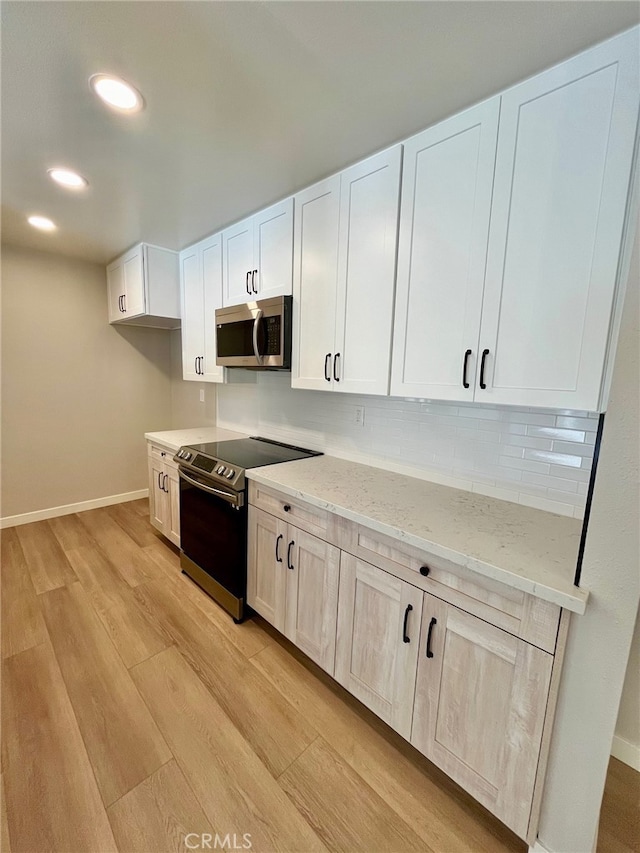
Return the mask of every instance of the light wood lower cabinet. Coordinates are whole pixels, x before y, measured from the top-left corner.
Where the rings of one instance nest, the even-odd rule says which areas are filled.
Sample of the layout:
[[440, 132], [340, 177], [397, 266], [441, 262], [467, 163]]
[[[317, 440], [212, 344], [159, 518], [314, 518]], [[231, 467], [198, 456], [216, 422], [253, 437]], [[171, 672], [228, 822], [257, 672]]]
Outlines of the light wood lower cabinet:
[[514, 636], [424, 592], [411, 743], [522, 838], [527, 835], [553, 661], [553, 656]]
[[[387, 543], [376, 533], [322, 511], [321, 521], [336, 545], [287, 522], [295, 503], [284, 495], [252, 485], [249, 498], [275, 513], [249, 505], [248, 603], [355, 696], [527, 842], [535, 841], [540, 800], [568, 622], [557, 607], [478, 576], [471, 582], [464, 571], [408, 550], [404, 543]], [[301, 523], [317, 528], [319, 511], [296, 498], [295, 508]], [[378, 561], [384, 568], [346, 551], [345, 546]]]
[[152, 524], [165, 536], [176, 545], [180, 546], [180, 491], [178, 469], [177, 464], [173, 462], [172, 453], [155, 446], [149, 444], [148, 451], [149, 488], [150, 518]]
[[324, 669], [333, 675], [334, 670], [340, 553], [338, 548], [253, 506], [249, 506], [249, 523], [247, 603]]
[[406, 738], [410, 738], [418, 651], [418, 643], [423, 593], [409, 584], [343, 551], [341, 563], [336, 670], [335, 677], [341, 684], [385, 721]]

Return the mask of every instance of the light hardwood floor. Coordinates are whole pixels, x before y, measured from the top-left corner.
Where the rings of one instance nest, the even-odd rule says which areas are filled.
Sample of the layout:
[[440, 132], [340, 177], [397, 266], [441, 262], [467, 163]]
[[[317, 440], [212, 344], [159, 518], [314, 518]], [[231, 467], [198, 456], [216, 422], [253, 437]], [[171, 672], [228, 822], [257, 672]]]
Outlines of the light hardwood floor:
[[[179, 853], [208, 835], [241, 847], [248, 832], [254, 851], [398, 853], [524, 853], [526, 846], [261, 619], [238, 625], [179, 571], [178, 552], [148, 524], [148, 501], [140, 501], [5, 530], [2, 534], [2, 853]], [[598, 853], [629, 853], [640, 849], [639, 819], [640, 775], [612, 759], [602, 815]]]

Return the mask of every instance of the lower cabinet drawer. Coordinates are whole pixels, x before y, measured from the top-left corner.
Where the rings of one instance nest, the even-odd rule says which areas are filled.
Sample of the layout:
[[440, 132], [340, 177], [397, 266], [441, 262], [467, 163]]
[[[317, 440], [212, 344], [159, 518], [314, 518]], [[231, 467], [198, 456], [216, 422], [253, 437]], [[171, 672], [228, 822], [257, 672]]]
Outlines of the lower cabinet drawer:
[[362, 559], [410, 583], [531, 643], [548, 652], [554, 652], [561, 610], [559, 606], [466, 569], [453, 563], [355, 523], [342, 522], [342, 547]]
[[336, 544], [337, 537], [335, 530], [337, 523], [337, 518], [326, 510], [318, 508], [299, 499], [289, 497], [277, 491], [250, 481], [249, 486], [249, 503], [254, 506], [282, 520], [325, 540]]

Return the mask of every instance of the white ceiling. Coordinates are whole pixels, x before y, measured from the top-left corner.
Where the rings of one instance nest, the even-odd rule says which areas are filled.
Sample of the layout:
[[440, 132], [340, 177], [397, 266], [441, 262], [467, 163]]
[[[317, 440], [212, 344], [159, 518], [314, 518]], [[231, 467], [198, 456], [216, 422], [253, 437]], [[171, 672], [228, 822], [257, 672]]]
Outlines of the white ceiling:
[[[3, 240], [104, 262], [140, 240], [178, 249], [365, 156], [639, 21], [640, 6], [634, 2], [321, 2], [29, 2], [5, 0], [2, 5], [2, 223]], [[89, 91], [87, 80], [95, 72], [116, 73], [136, 85], [147, 99], [146, 111], [128, 118], [108, 112]], [[86, 194], [72, 194], [50, 183], [45, 169], [62, 164], [82, 172], [92, 184]], [[50, 215], [60, 226], [55, 234], [40, 234], [25, 223], [27, 213]]]

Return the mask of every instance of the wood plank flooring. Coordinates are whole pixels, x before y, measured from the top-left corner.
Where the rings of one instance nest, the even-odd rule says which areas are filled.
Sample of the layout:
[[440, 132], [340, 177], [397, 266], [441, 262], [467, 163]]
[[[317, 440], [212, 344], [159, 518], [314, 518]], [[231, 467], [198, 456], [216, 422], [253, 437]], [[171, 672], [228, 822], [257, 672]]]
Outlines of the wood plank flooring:
[[[525, 853], [523, 843], [259, 618], [239, 626], [180, 572], [177, 552], [148, 522], [148, 501], [138, 501], [6, 530], [2, 534], [2, 853], [184, 853], [197, 843], [242, 848], [248, 833], [253, 851], [381, 853]], [[602, 813], [598, 853], [629, 853], [640, 849], [640, 775], [612, 759]]]

